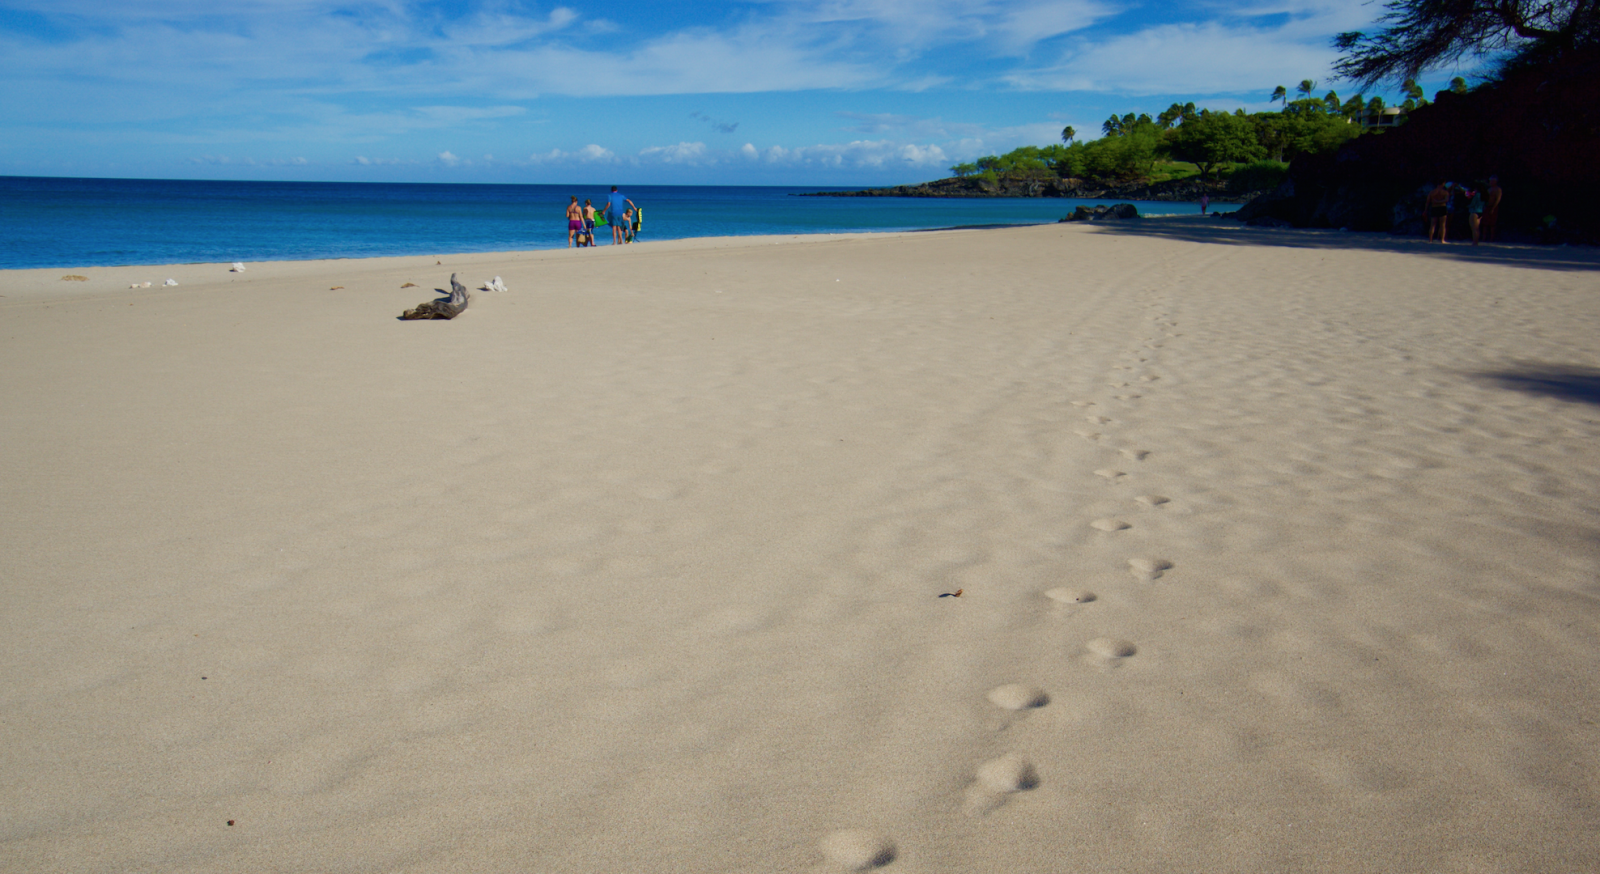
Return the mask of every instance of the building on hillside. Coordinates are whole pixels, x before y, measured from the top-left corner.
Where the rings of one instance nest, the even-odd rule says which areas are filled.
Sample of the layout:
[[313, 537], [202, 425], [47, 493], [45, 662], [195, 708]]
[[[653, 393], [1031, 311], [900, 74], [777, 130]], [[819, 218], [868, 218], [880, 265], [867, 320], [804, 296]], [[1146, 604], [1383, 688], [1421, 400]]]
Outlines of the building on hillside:
[[1356, 120], [1366, 130], [1384, 129], [1396, 127], [1403, 123], [1406, 118], [1406, 112], [1400, 107], [1387, 107], [1376, 111], [1364, 109], [1357, 115]]

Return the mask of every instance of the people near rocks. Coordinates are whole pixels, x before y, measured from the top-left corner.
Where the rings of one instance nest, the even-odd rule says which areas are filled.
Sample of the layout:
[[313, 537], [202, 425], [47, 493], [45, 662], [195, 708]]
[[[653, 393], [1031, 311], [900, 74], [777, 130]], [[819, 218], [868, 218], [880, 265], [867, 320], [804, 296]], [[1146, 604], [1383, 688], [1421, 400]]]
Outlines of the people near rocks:
[[618, 191], [618, 187], [613, 185], [609, 194], [606, 209], [608, 221], [612, 227], [613, 235], [613, 245], [620, 245], [627, 241], [625, 231], [631, 227], [631, 218], [627, 215], [635, 206], [632, 201]]
[[584, 226], [582, 209], [578, 203], [578, 199], [574, 194], [566, 210], [566, 215], [568, 223], [568, 248], [583, 244], [581, 239]]
[[1480, 241], [1480, 233], [1481, 219], [1484, 209], [1484, 193], [1481, 188], [1476, 190], [1470, 189], [1463, 190], [1467, 201], [1465, 209], [1467, 221], [1473, 246], [1478, 246]]
[[1488, 186], [1484, 193], [1482, 216], [1480, 220], [1481, 233], [1484, 240], [1493, 243], [1497, 237], [1498, 217], [1499, 209], [1503, 196], [1503, 192], [1497, 175], [1490, 175], [1488, 182]]
[[1202, 193], [1199, 199], [1199, 202], [1201, 215], [1206, 215], [1210, 200], [1208, 193]]
[[1425, 201], [1428, 239], [1432, 243], [1437, 235], [1438, 242], [1445, 243], [1451, 196], [1451, 192], [1447, 181], [1441, 178], [1435, 180], [1434, 188], [1428, 194]]

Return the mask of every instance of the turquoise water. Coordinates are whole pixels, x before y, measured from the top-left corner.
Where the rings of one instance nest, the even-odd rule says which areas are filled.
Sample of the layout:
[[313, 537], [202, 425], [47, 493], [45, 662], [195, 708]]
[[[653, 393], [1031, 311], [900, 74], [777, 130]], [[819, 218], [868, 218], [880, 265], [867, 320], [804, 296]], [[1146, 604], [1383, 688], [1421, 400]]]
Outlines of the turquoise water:
[[[136, 180], [0, 177], [0, 268], [61, 267], [371, 257], [557, 248], [566, 246], [565, 208], [571, 194], [603, 203], [609, 186], [393, 184]], [[894, 231], [975, 225], [1055, 222], [1079, 205], [1110, 201], [1033, 198], [958, 199], [801, 197], [817, 188], [686, 186], [621, 186], [645, 214], [639, 242], [709, 236]], [[1187, 203], [1138, 203], [1142, 214], [1191, 214], [1199, 206]]]

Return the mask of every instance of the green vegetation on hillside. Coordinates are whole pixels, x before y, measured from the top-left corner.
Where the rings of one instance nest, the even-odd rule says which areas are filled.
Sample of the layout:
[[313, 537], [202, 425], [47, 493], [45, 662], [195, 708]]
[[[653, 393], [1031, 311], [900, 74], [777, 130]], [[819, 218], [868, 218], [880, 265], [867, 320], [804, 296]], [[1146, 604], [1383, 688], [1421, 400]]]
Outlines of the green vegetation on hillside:
[[1355, 119], [1362, 113], [1383, 108], [1381, 97], [1369, 104], [1361, 94], [1342, 102], [1334, 91], [1315, 97], [1316, 82], [1305, 79], [1296, 89], [1301, 98], [1290, 101], [1288, 90], [1279, 85], [1271, 99], [1283, 102], [1281, 111], [1246, 114], [1242, 108], [1231, 113], [1196, 108], [1195, 104], [1174, 104], [1157, 116], [1130, 113], [1109, 118], [1102, 126], [1102, 138], [1081, 142], [1071, 127], [1062, 130], [1063, 145], [1026, 146], [1001, 155], [990, 155], [949, 168], [955, 176], [1012, 177], [1061, 176], [1104, 183], [1155, 182], [1195, 175], [1203, 179], [1216, 179], [1244, 163], [1256, 168], [1252, 178], [1265, 179], [1265, 166], [1280, 167], [1298, 155], [1329, 153], [1363, 130]]

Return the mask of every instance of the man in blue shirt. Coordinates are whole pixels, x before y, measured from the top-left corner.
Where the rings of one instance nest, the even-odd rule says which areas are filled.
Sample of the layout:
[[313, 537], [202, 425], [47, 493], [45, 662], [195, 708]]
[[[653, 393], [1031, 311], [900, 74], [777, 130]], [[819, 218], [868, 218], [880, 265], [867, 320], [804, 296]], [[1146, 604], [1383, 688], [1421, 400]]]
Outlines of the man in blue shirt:
[[624, 229], [626, 211], [631, 208], [636, 208], [632, 201], [620, 193], [617, 186], [612, 186], [607, 203], [608, 220], [611, 226], [613, 234], [613, 245], [625, 243]]

